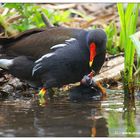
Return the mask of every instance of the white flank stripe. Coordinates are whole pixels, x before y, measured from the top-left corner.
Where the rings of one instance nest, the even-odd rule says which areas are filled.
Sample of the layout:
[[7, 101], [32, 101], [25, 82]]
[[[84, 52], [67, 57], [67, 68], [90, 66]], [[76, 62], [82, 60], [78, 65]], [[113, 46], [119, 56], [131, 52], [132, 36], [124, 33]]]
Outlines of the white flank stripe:
[[74, 41], [77, 39], [73, 38], [71, 38], [65, 41], [69, 42]]
[[57, 44], [59, 45], [55, 45], [49, 49], [55, 49], [59, 48], [64, 47], [67, 45], [65, 44]]
[[36, 61], [34, 62], [37, 63], [41, 61], [45, 58], [48, 58], [54, 55], [56, 53], [49, 53], [45, 55], [44, 55], [39, 59]]
[[34, 73], [41, 68], [41, 66], [36, 69], [33, 68], [32, 75], [33, 77], [34, 75]]

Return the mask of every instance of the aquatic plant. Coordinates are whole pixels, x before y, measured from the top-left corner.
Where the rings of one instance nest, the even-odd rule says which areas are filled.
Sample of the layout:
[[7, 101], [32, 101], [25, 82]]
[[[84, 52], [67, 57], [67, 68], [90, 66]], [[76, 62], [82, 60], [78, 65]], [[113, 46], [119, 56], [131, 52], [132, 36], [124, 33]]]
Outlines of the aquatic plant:
[[124, 119], [125, 123], [124, 122], [125, 129], [125, 133], [127, 137], [135, 137], [137, 132], [136, 124], [135, 119], [136, 115], [136, 111], [135, 100], [128, 100], [128, 97], [125, 93], [124, 99], [124, 103], [123, 103], [124, 105], [123, 110], [124, 110], [122, 118]]
[[125, 6], [121, 3], [119, 3], [117, 4], [118, 10], [120, 21], [121, 26], [120, 39], [120, 45], [122, 49], [124, 49], [125, 58], [124, 63], [124, 87], [125, 93], [134, 93], [134, 86], [133, 71], [134, 61], [135, 49], [134, 45], [131, 40], [130, 37], [130, 35], [134, 34], [136, 32], [136, 28], [138, 16], [139, 5], [131, 3], [127, 4], [126, 8], [123, 7]]

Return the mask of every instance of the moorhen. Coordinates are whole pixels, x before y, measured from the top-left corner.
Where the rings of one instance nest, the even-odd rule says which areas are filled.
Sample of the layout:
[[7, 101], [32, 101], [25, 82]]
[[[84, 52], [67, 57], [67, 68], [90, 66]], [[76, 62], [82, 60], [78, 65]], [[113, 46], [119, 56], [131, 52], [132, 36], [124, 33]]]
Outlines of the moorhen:
[[88, 31], [80, 29], [67, 28], [61, 27], [52, 27], [47, 29], [36, 29], [27, 31], [17, 36], [8, 38], [0, 38], [1, 52], [5, 54], [7, 58], [0, 59], [0, 67], [9, 71], [13, 75], [21, 79], [25, 80], [29, 82], [33, 85], [39, 87], [45, 87], [41, 92], [48, 88], [55, 87], [60, 87], [67, 84], [72, 83], [79, 82], [83, 77], [85, 75], [89, 74], [92, 70], [96, 73], [98, 73], [104, 63], [106, 50], [106, 42], [107, 38], [105, 32], [101, 29], [97, 29]]

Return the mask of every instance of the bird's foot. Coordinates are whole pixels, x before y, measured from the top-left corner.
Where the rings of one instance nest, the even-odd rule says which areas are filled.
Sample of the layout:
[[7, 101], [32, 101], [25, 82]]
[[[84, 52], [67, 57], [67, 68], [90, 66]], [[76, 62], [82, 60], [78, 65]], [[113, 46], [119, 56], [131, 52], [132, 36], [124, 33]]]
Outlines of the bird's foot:
[[102, 96], [102, 97], [106, 97], [107, 96], [105, 88], [102, 86], [100, 82], [97, 82], [92, 79], [94, 77], [95, 73], [94, 71], [91, 71], [89, 75], [88, 76], [91, 80], [91, 85], [94, 85], [98, 87], [101, 92]]
[[101, 92], [102, 96], [102, 97], [106, 97], [107, 96], [105, 88], [102, 86], [100, 82], [95, 82], [94, 84], [98, 87]]

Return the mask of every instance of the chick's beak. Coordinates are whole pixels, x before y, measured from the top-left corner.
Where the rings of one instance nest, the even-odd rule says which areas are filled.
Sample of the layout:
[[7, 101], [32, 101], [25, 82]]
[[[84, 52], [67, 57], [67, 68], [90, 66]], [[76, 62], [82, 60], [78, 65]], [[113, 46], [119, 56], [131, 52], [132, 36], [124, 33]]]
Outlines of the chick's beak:
[[91, 67], [93, 63], [94, 59], [94, 58], [96, 55], [96, 47], [95, 43], [91, 43], [90, 46], [90, 55], [89, 66]]

